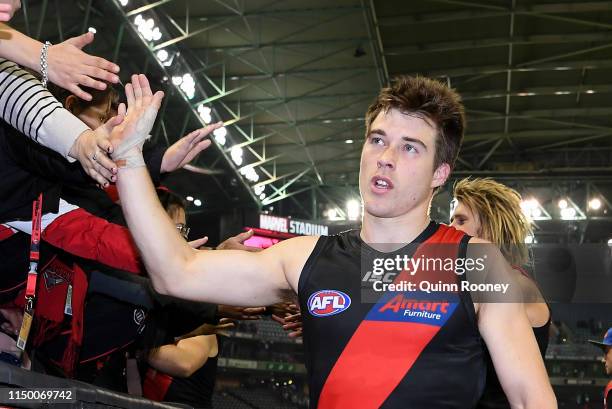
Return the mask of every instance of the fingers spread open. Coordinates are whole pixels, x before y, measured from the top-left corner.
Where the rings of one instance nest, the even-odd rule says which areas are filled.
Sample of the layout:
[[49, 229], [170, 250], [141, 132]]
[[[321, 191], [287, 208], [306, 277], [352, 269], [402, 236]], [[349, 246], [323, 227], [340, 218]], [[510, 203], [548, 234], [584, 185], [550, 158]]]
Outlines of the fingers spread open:
[[131, 110], [135, 109], [135, 98], [134, 89], [132, 83], [128, 83], [125, 87], [125, 91], [127, 103], [127, 110]]

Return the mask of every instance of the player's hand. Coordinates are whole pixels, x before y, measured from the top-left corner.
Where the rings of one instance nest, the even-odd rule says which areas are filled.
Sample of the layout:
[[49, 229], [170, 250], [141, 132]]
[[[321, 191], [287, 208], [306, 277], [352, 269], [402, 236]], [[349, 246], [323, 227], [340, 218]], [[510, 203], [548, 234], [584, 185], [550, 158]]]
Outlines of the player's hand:
[[[132, 76], [132, 82], [127, 84], [125, 88], [127, 103], [127, 108], [123, 103], [119, 105], [118, 112], [119, 117], [126, 117], [121, 124], [113, 129], [110, 138], [110, 140], [115, 149], [115, 158], [121, 151], [121, 156], [128, 154], [125, 150], [129, 148], [129, 151], [138, 150], [137, 154], [141, 154], [142, 145], [152, 129], [154, 123], [164, 95], [163, 91], [157, 91], [154, 95], [151, 89], [147, 78], [142, 74]], [[116, 163], [121, 166], [122, 164]]]
[[81, 86], [104, 90], [107, 85], [103, 82], [118, 83], [120, 78], [116, 75], [119, 71], [119, 66], [103, 58], [90, 55], [82, 51], [83, 47], [94, 41], [94, 34], [89, 32], [79, 36], [68, 39], [61, 43], [49, 46], [47, 59], [49, 80], [55, 84], [69, 91], [80, 98], [89, 101], [93, 98], [90, 94], [82, 90]]

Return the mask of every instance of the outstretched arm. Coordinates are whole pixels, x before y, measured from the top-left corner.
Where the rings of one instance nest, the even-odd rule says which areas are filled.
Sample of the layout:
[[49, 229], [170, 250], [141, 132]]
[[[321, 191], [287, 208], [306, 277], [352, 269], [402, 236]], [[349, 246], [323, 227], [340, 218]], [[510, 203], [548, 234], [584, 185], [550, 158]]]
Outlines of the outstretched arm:
[[[130, 230], [140, 251], [155, 288], [160, 292], [184, 298], [222, 304], [245, 306], [269, 305], [281, 300], [283, 290], [296, 289], [299, 273], [316, 242], [316, 238], [306, 237], [286, 241], [265, 251], [256, 253], [230, 250], [218, 251], [194, 250], [183, 240], [159, 203], [149, 176], [142, 164], [141, 152], [137, 142], [148, 134], [152, 126], [163, 95], [160, 91], [153, 96], [145, 75], [132, 77], [132, 84], [126, 85], [126, 95], [129, 107], [126, 118], [123, 123], [114, 129], [110, 140], [118, 147], [114, 159], [120, 163], [125, 162], [127, 166], [119, 170], [117, 185], [123, 210]], [[207, 134], [221, 125], [217, 124], [206, 128]], [[124, 151], [123, 147], [135, 144], [134, 148]]]
[[[117, 83], [120, 78], [115, 74], [119, 72], [119, 66], [103, 58], [90, 55], [81, 50], [87, 45], [93, 42], [95, 34], [88, 32], [78, 36], [68, 39], [63, 42], [49, 47], [47, 59], [49, 80], [79, 97], [88, 101], [92, 99], [90, 94], [82, 90], [81, 85], [102, 90], [106, 88], [106, 84], [102, 81]], [[40, 55], [43, 44], [39, 41], [25, 35], [5, 24], [0, 23], [0, 56], [36, 71], [40, 72]]]

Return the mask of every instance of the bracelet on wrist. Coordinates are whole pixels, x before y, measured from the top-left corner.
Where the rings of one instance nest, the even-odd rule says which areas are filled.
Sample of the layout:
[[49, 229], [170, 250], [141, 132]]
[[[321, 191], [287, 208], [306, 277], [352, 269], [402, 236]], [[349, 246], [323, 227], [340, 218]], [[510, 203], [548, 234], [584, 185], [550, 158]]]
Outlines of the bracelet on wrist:
[[40, 69], [42, 77], [41, 82], [43, 87], [47, 88], [48, 78], [48, 63], [47, 59], [48, 55], [48, 50], [51, 45], [50, 41], [45, 41], [42, 47], [40, 57]]

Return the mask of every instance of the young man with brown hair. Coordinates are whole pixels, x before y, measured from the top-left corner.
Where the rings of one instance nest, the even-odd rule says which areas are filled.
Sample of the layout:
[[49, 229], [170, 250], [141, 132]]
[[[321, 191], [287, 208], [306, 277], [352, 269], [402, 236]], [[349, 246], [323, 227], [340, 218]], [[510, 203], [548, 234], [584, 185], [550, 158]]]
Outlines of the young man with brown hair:
[[[259, 253], [232, 251], [197, 251], [187, 246], [163, 212], [142, 162], [139, 144], [152, 125], [161, 100], [161, 93], [152, 94], [146, 76], [133, 76], [126, 90], [130, 110], [125, 122], [114, 131], [111, 139], [119, 148], [112, 158], [125, 166], [119, 171], [118, 186], [126, 219], [157, 291], [189, 299], [236, 305], [268, 305], [281, 301], [285, 292], [292, 291], [298, 294], [304, 320], [304, 339], [312, 407], [325, 408], [351, 407], [368, 408], [467, 408], [475, 405], [482, 391], [485, 367], [481, 340], [488, 346], [501, 382], [513, 408], [547, 409], [557, 407], [530, 325], [519, 303], [474, 303], [467, 292], [452, 293], [453, 301], [445, 303], [420, 303], [433, 318], [422, 320], [396, 313], [400, 308], [381, 297], [374, 307], [361, 301], [361, 258], [364, 253], [385, 256], [372, 247], [384, 243], [448, 243], [455, 246], [485, 242], [431, 221], [428, 212], [434, 191], [445, 183], [457, 156], [463, 134], [464, 115], [459, 96], [446, 86], [428, 78], [401, 77], [392, 87], [383, 89], [367, 114], [367, 136], [361, 155], [360, 188], [364, 204], [362, 229], [327, 237], [299, 237], [284, 241]], [[499, 250], [489, 252], [489, 260], [500, 271], [507, 269]], [[220, 123], [208, 127], [208, 133], [219, 127]]]

